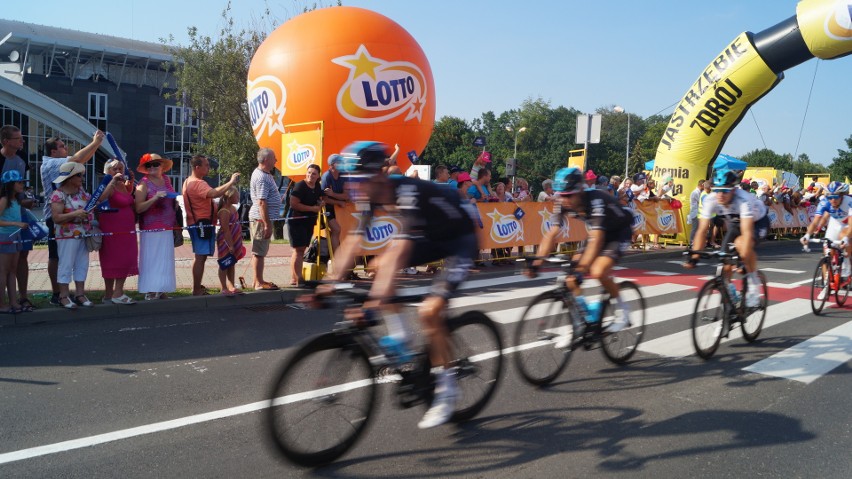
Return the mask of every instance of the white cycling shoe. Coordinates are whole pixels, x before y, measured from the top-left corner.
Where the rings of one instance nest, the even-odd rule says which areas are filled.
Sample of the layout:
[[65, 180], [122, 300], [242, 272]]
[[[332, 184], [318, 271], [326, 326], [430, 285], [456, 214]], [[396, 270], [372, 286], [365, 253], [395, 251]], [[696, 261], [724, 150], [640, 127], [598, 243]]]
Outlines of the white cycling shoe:
[[817, 296], [818, 301], [819, 300], [823, 300], [826, 298], [828, 291], [828, 287], [823, 287], [825, 288], [821, 289]]
[[621, 331], [630, 327], [629, 317], [630, 311], [626, 308], [616, 308], [614, 315], [614, 319], [606, 328], [607, 332], [613, 333]]
[[435, 396], [432, 404], [418, 424], [419, 429], [427, 429], [443, 425], [449, 421], [455, 409], [457, 394], [455, 387], [449, 387], [440, 392], [436, 390]]
[[755, 308], [760, 306], [760, 296], [758, 291], [749, 289], [746, 293], [745, 302], [746, 307], [751, 308]]

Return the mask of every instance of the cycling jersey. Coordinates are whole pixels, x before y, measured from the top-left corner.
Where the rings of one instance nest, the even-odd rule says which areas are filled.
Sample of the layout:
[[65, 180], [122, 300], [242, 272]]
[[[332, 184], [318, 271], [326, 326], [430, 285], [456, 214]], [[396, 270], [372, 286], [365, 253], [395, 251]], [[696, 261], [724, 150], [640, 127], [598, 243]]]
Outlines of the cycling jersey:
[[[388, 177], [394, 192], [395, 205], [401, 225], [400, 231], [395, 232], [394, 237], [417, 239], [422, 238], [434, 241], [443, 241], [474, 233], [474, 220], [468, 207], [464, 205], [456, 190], [427, 181], [396, 175]], [[370, 203], [368, 208], [358, 207], [367, 218], [361, 222], [361, 228], [355, 233], [362, 234], [370, 224], [370, 220], [377, 209], [393, 210], [380, 204]]]
[[838, 241], [841, 231], [848, 222], [849, 216], [852, 216], [852, 199], [848, 196], [844, 196], [836, 209], [832, 207], [830, 200], [823, 198], [819, 203], [815, 212], [815, 217], [822, 217], [825, 213], [829, 213], [829, 221], [826, 230], [825, 238]]
[[699, 218], [706, 219], [710, 219], [716, 215], [735, 222], [739, 222], [740, 218], [752, 218], [755, 222], [762, 219], [766, 216], [767, 212], [766, 206], [753, 195], [737, 188], [733, 190], [733, 196], [728, 204], [724, 205], [719, 202], [716, 194], [709, 194], [704, 199]]
[[[602, 230], [608, 235], [620, 232], [626, 229], [629, 230], [633, 217], [632, 213], [618, 202], [615, 197], [603, 191], [602, 190], [585, 190], [579, 194], [583, 195], [582, 218], [589, 226], [590, 230]], [[554, 208], [555, 223], [557, 222], [563, 227], [566, 217], [577, 216], [577, 212], [568, 209], [564, 210], [557, 204]]]

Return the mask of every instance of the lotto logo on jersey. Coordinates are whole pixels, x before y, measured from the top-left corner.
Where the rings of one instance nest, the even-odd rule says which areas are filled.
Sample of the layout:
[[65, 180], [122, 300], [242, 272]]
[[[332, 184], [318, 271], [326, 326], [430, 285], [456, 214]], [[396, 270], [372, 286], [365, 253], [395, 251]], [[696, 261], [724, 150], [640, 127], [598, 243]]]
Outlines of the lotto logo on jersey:
[[498, 244], [503, 244], [517, 240], [524, 240], [523, 229], [523, 224], [512, 214], [504, 215], [495, 209], [492, 213], [486, 215], [492, 219], [492, 225], [490, 231], [490, 238]]
[[300, 169], [306, 167], [308, 164], [315, 163], [317, 158], [317, 147], [311, 144], [300, 144], [295, 140], [287, 144], [287, 152], [285, 153], [287, 166], [292, 169]]
[[284, 133], [284, 121], [286, 97], [286, 90], [283, 84], [277, 77], [270, 75], [263, 75], [254, 80], [249, 80], [247, 88], [248, 98], [248, 108], [255, 137], [258, 141], [264, 136], [271, 136], [275, 131]]
[[340, 114], [348, 120], [357, 123], [380, 123], [405, 114], [404, 121], [414, 120], [421, 121], [428, 94], [424, 74], [417, 65], [404, 61], [391, 61], [371, 56], [366, 47], [362, 44], [353, 55], [344, 56], [333, 59], [332, 62], [350, 69], [349, 76], [339, 91], [337, 97], [337, 107]]

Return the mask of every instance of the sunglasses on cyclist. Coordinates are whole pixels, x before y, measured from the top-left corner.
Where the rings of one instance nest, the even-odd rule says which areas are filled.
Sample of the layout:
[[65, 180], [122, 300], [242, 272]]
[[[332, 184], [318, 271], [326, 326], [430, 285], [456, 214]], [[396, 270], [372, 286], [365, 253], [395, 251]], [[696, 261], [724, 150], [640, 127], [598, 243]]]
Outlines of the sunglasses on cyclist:
[[840, 199], [840, 195], [827, 195], [826, 198], [830, 200]]
[[728, 193], [732, 191], [732, 188], [712, 188], [711, 192], [712, 191], [714, 193]]

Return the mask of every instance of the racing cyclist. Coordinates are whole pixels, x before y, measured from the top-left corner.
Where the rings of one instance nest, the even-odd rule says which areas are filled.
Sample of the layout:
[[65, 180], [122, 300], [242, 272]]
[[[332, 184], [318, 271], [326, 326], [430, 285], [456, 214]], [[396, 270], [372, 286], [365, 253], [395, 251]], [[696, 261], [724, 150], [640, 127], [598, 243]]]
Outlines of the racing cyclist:
[[[827, 225], [824, 238], [834, 241], [840, 240], [846, 236], [843, 231], [849, 223], [848, 219], [852, 212], [852, 199], [847, 194], [850, 187], [846, 184], [835, 180], [826, 187], [826, 195], [818, 204], [813, 221], [809, 225], [805, 234], [800, 240], [805, 247], [814, 233], [820, 231], [822, 227]], [[852, 244], [845, 244], [846, 256], [843, 261], [841, 275], [848, 278], [850, 274], [850, 261], [849, 256], [852, 252]], [[828, 288], [824, 288], [818, 295], [818, 299], [824, 299]]]
[[[581, 297], [580, 282], [584, 273], [599, 280], [603, 288], [612, 298], [616, 298], [617, 304], [614, 321], [606, 327], [608, 332], [617, 332], [629, 327], [629, 308], [619, 295], [619, 289], [612, 276], [612, 269], [632, 242], [632, 213], [624, 207], [609, 193], [594, 189], [587, 189], [581, 170], [575, 167], [567, 167], [557, 171], [554, 177], [553, 187], [555, 194], [553, 220], [554, 225], [544, 236], [538, 250], [544, 254], [551, 251], [562, 228], [568, 217], [575, 217], [585, 222], [589, 228], [588, 237], [574, 257], [576, 264], [574, 271], [580, 276], [570, 275], [566, 278], [566, 285], [576, 297]], [[526, 274], [533, 278], [544, 260], [538, 259], [534, 261]]]
[[[722, 245], [722, 251], [728, 252], [729, 245], [732, 241], [736, 250], [746, 269], [746, 281], [747, 285], [745, 302], [746, 307], [753, 308], [758, 307], [760, 302], [759, 280], [757, 274], [757, 255], [753, 247], [766, 236], [770, 227], [766, 206], [753, 195], [739, 188], [740, 180], [738, 175], [729, 169], [718, 169], [713, 176], [712, 194], [706, 197], [699, 215], [699, 225], [695, 237], [694, 251], [701, 251], [705, 246], [706, 234], [714, 214], [724, 220], [727, 228]], [[692, 255], [684, 266], [689, 269], [695, 268], [699, 255]], [[732, 266], [726, 266], [724, 270], [725, 277], [729, 282], [732, 271]]]
[[[398, 175], [387, 176], [381, 172], [387, 157], [387, 146], [379, 142], [361, 141], [348, 145], [341, 154], [344, 160], [342, 169], [349, 183], [349, 193], [361, 217], [360, 225], [349, 233], [334, 256], [333, 271], [325, 278], [332, 283], [346, 278], [353, 268], [362, 239], [376, 211], [380, 210], [398, 220], [401, 226], [391, 239], [384, 251], [376, 259], [376, 275], [363, 309], [349, 312], [351, 318], [379, 308], [388, 313], [384, 315], [389, 336], [406, 341], [405, 325], [400, 317], [393, 313], [393, 306], [384, 303], [395, 295], [395, 275], [404, 268], [444, 259], [444, 267], [433, 282], [429, 294], [418, 311], [433, 368], [438, 368], [434, 400], [418, 425], [422, 430], [446, 423], [453, 413], [457, 396], [456, 380], [448, 365], [451, 360], [449, 336], [445, 323], [447, 301], [467, 277], [479, 252], [472, 216], [460, 199], [457, 190], [422, 180]], [[333, 284], [324, 283], [317, 288], [316, 296], [331, 294]]]

